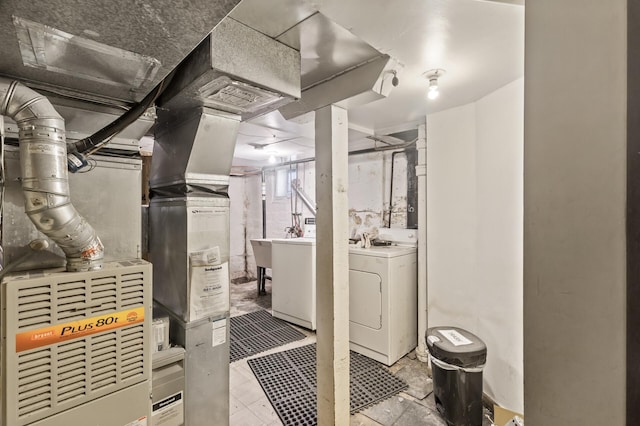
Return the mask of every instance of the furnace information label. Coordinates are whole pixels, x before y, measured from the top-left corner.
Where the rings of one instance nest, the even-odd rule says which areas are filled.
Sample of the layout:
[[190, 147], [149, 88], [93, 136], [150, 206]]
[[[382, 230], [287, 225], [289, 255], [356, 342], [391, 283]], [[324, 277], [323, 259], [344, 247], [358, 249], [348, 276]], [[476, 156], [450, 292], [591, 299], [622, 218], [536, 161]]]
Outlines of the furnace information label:
[[211, 249], [190, 253], [189, 310], [189, 319], [192, 321], [223, 313], [229, 310], [229, 273], [228, 262], [220, 263], [220, 251], [218, 246]]
[[107, 331], [140, 323], [144, 321], [144, 307], [137, 307], [139, 308], [130, 309], [69, 322], [27, 331], [20, 333], [16, 335], [16, 352], [20, 352], [44, 346], [46, 346]]
[[184, 419], [183, 396], [183, 392], [181, 391], [163, 399], [160, 401], [153, 403], [152, 410], [153, 410], [152, 419], [153, 426], [179, 426], [183, 425]]
[[225, 343], [226, 342], [227, 328], [227, 320], [225, 319], [212, 322], [212, 347], [215, 347]]

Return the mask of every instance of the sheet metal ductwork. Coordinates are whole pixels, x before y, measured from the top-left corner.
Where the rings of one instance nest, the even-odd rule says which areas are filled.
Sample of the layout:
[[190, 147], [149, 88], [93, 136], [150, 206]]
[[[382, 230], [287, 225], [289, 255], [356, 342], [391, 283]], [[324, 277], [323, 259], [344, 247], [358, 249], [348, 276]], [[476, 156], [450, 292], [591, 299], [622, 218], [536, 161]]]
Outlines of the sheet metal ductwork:
[[205, 107], [241, 116], [243, 121], [272, 111], [300, 97], [300, 52], [281, 43], [233, 19], [227, 18], [220, 22], [206, 38], [193, 51], [180, 66], [170, 85], [158, 99], [157, 103], [162, 109], [181, 110], [197, 107]]
[[101, 269], [104, 252], [104, 248], [94, 229], [77, 211], [71, 203], [67, 170], [67, 153], [64, 120], [53, 107], [47, 98], [16, 81], [0, 78], [0, 113], [15, 120], [19, 128], [20, 164], [25, 205], [25, 212], [38, 230], [53, 240], [64, 251], [67, 262], [67, 272], [82, 271]]
[[[230, 222], [229, 177], [240, 121], [267, 113], [300, 96], [300, 52], [232, 19], [226, 17], [179, 66], [169, 85], [156, 102], [158, 119], [155, 128], [155, 141], [150, 178], [151, 199], [149, 206], [149, 257], [153, 264], [153, 300], [170, 314], [175, 341], [186, 348], [189, 362], [185, 364], [185, 425], [227, 425], [229, 418], [229, 336], [228, 332], [229, 300]], [[221, 333], [225, 336], [220, 342], [217, 336]]]
[[300, 52], [271, 38], [233, 19], [225, 17], [180, 65], [167, 88], [157, 100], [158, 114], [156, 129], [156, 142], [151, 170], [150, 184], [153, 196], [163, 197], [202, 194], [227, 197], [229, 178], [238, 129], [240, 122], [272, 111], [300, 97]]

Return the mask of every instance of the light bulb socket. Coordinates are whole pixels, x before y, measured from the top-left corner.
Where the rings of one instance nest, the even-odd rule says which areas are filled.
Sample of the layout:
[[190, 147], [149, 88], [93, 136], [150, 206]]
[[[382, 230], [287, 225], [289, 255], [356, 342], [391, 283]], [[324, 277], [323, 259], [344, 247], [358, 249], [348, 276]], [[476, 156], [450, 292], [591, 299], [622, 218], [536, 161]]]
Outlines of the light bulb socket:
[[442, 69], [433, 69], [423, 73], [423, 77], [428, 80], [429, 83], [427, 95], [428, 99], [432, 100], [436, 99], [439, 95], [439, 84], [438, 79], [446, 72]]
[[444, 69], [432, 69], [423, 73], [422, 76], [426, 79], [430, 81], [433, 79], [437, 80], [436, 81], [446, 73]]

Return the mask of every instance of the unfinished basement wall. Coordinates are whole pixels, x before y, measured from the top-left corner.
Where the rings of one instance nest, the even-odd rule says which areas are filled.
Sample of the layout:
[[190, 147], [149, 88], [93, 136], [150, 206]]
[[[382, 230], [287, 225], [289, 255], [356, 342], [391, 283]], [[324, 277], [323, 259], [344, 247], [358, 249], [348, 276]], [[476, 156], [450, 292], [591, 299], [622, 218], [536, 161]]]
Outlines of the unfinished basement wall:
[[519, 412], [523, 411], [523, 137], [524, 79], [518, 79], [473, 103], [427, 116], [427, 205], [429, 326], [453, 325], [469, 330], [484, 340], [488, 348], [488, 358], [484, 373], [484, 391], [500, 405]]
[[[395, 155], [393, 171], [393, 191], [391, 191], [391, 163], [393, 155], [391, 151], [349, 157], [349, 199], [350, 237], [356, 237], [366, 231], [376, 237], [380, 228], [388, 227], [401, 228], [406, 228], [407, 189], [406, 156], [401, 152]], [[389, 200], [390, 195], [392, 199], [391, 206]]]
[[[360, 236], [364, 231], [376, 236], [380, 228], [388, 226], [390, 215], [392, 227], [406, 228], [406, 193], [407, 189], [406, 156], [402, 153], [395, 155], [392, 210], [389, 216], [389, 205], [391, 166], [391, 151], [352, 156], [349, 159], [349, 196], [350, 234], [344, 238]], [[233, 177], [229, 192], [231, 199], [231, 248], [232, 252], [231, 271], [232, 278], [246, 277], [248, 279], [256, 279], [256, 267], [250, 240], [262, 237], [261, 175], [249, 175], [244, 177]], [[299, 222], [303, 225], [305, 217], [313, 217], [310, 210], [299, 199], [296, 204], [295, 196], [290, 193], [280, 197], [276, 192], [279, 178], [287, 175], [281, 172], [294, 171], [304, 191], [311, 200], [315, 201], [315, 162], [309, 162], [265, 171], [266, 191], [266, 238], [288, 238], [286, 228], [291, 227], [292, 210], [302, 214]], [[241, 179], [242, 183], [234, 182]]]

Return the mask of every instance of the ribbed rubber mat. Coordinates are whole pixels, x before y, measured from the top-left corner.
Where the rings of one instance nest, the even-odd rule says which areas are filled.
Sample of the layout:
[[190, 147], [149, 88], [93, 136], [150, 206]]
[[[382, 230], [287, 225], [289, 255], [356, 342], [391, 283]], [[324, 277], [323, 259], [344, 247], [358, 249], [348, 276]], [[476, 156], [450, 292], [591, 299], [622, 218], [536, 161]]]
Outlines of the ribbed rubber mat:
[[[317, 424], [316, 395], [316, 345], [312, 344], [248, 360], [248, 363], [282, 422], [286, 425], [304, 426]], [[391, 374], [383, 365], [351, 350], [350, 355], [350, 410], [352, 414], [400, 392], [408, 387], [405, 383]]]
[[285, 321], [275, 318], [267, 311], [262, 310], [230, 318], [230, 362], [234, 362], [249, 356], [295, 341], [305, 338], [305, 335], [289, 326]]

